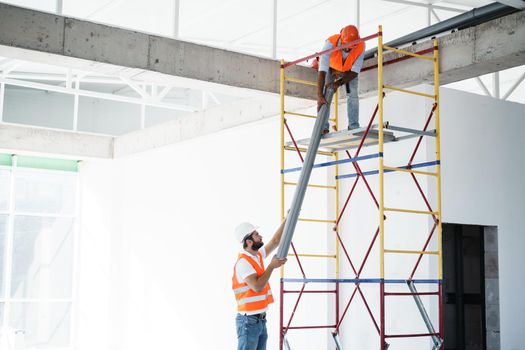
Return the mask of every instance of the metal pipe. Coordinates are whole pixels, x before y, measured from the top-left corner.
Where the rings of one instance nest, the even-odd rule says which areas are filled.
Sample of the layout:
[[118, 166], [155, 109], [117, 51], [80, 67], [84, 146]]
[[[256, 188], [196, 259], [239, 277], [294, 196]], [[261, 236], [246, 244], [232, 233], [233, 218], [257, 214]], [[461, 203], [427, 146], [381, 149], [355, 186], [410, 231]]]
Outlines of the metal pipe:
[[180, 0], [175, 0], [174, 3], [174, 18], [173, 33], [173, 37], [176, 39], [178, 39], [180, 35]]
[[318, 147], [319, 147], [321, 136], [321, 132], [329, 116], [329, 106], [332, 100], [334, 94], [334, 90], [330, 88], [326, 88], [325, 98], [327, 103], [321, 106], [313, 130], [310, 143], [306, 154], [305, 159], [294, 195], [288, 216], [285, 225], [283, 233], [276, 256], [282, 258], [287, 256], [294, 232], [299, 216], [302, 204], [313, 167]]
[[[508, 15], [518, 11], [516, 8], [495, 2], [482, 7], [476, 8], [459, 15], [414, 32], [389, 42], [385, 44], [392, 47], [399, 47], [404, 45], [413, 43], [421, 39], [435, 36], [442, 33], [454, 30], [459, 30], [471, 27], [494, 19]], [[365, 59], [371, 58], [377, 53], [377, 49], [366, 51], [365, 55]]]
[[271, 57], [276, 60], [277, 54], [277, 0], [273, 0], [272, 27], [272, 53]]

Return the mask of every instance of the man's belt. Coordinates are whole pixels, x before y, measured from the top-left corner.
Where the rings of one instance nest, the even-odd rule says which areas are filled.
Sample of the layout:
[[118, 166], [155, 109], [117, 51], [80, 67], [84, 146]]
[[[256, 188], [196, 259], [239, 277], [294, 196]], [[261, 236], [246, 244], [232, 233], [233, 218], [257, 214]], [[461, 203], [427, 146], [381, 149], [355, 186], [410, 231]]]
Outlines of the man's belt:
[[266, 312], [262, 312], [264, 313], [254, 314], [250, 315], [244, 314], [244, 316], [248, 316], [255, 317], [261, 319], [265, 319], [266, 317]]

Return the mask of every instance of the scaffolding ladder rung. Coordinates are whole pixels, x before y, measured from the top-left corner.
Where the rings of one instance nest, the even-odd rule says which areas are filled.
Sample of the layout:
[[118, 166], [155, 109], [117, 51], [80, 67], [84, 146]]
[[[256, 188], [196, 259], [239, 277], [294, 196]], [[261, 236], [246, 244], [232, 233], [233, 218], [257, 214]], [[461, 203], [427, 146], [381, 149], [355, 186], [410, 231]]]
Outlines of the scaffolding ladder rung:
[[[336, 186], [326, 185], [312, 184], [308, 184], [308, 187], [318, 188], [331, 189], [337, 189], [337, 187]], [[299, 185], [298, 184], [297, 182], [284, 182], [284, 185], [295, 186]]]
[[289, 77], [285, 77], [285, 81], [293, 82], [296, 83], [300, 84], [313, 86], [317, 86], [317, 82], [313, 82], [301, 79]]
[[385, 292], [384, 295], [387, 296], [412, 296], [416, 295], [421, 296], [439, 296], [439, 292], [419, 292], [415, 293], [403, 292]]
[[413, 333], [411, 334], [397, 334], [385, 335], [385, 338], [401, 338], [420, 337], [432, 337], [439, 336], [439, 333]]
[[[431, 162], [427, 162], [414, 164], [410, 165], [410, 168], [411, 169], [426, 167], [438, 165], [441, 163], [438, 161], [433, 161]], [[337, 180], [346, 178], [350, 178], [355, 177], [359, 175], [358, 173], [351, 173], [349, 174], [345, 174], [336, 176]], [[371, 171], [366, 171], [361, 173], [365, 176], [371, 175], [375, 175], [379, 174], [379, 170], [373, 170]], [[409, 167], [409, 166], [399, 166], [398, 168], [404, 169], [408, 169]], [[392, 170], [387, 170], [383, 172], [385, 173], [389, 173], [393, 171]]]
[[418, 174], [422, 175], [433, 176], [437, 177], [439, 175], [436, 173], [432, 172], [420, 171], [412, 169], [406, 168], [400, 168], [396, 167], [384, 166], [384, 169], [394, 171], [400, 172], [404, 172]]
[[438, 215], [438, 212], [432, 211], [410, 210], [412, 209], [391, 208], [384, 207], [384, 211], [397, 212], [408, 213], [419, 214], [434, 215]]
[[[314, 164], [312, 168], [319, 168], [337, 165], [338, 164], [352, 163], [357, 162], [362, 160], [366, 160], [376, 158], [383, 157], [383, 153], [377, 153], [375, 154], [371, 154], [363, 156], [354, 157], [354, 158], [343, 159], [332, 161]], [[303, 167], [301, 166], [302, 167], [297, 167], [284, 169], [280, 169], [282, 174], [301, 171]]]
[[324, 258], [336, 258], [336, 255], [332, 254], [333, 255], [325, 254], [314, 254], [300, 253], [296, 255], [296, 254], [289, 253], [288, 256], [294, 257], [293, 256], [305, 257]]
[[306, 294], [324, 294], [322, 293], [328, 294], [337, 293], [337, 290], [283, 290], [283, 293], [288, 294], [297, 294], [301, 293]]
[[[294, 283], [340, 283], [365, 284], [363, 283], [372, 284], [379, 284], [383, 283], [388, 284], [406, 284], [408, 280], [404, 279], [391, 279], [371, 278], [337, 279], [331, 279], [309, 278], [281, 278], [281, 282]], [[425, 284], [441, 284], [443, 280], [435, 279], [415, 279], [410, 281], [414, 283]]]
[[[297, 152], [297, 150], [298, 150], [303, 153], [307, 151], [307, 149], [305, 148], [300, 148], [296, 149], [295, 147], [291, 146], [286, 146], [283, 148], [287, 151], [292, 151]], [[335, 153], [331, 152], [323, 151], [319, 151], [318, 149], [317, 154], [328, 156], [335, 157]]]
[[407, 89], [405, 89], [389, 85], [384, 85], [383, 87], [386, 89], [393, 90], [397, 91], [411, 94], [420, 96], [427, 97], [433, 99], [437, 98], [436, 97], [435, 95], [429, 94], [424, 93]]
[[317, 117], [318, 116], [312, 115], [310, 115], [301, 113], [286, 111], [284, 111], [285, 114], [290, 115], [302, 117], [307, 118], [316, 119]]
[[384, 249], [384, 252], [387, 253], [409, 254], [416, 254], [420, 255], [422, 254], [433, 255], [437, 255], [440, 253], [437, 251], [427, 251], [409, 250], [389, 249]]
[[308, 222], [312, 222], [329, 223], [336, 223], [336, 220], [321, 219], [303, 218], [299, 218], [298, 221]]
[[[286, 111], [284, 111], [285, 114], [302, 117], [305, 118], [316, 119], [317, 117], [318, 116], [312, 115], [310, 115], [301, 113]], [[328, 120], [335, 122], [336, 120], [335, 118], [331, 118]]]
[[319, 329], [334, 328], [337, 326], [335, 325], [320, 325], [318, 326], [291, 326], [286, 328], [289, 330], [294, 329], [298, 330], [299, 329]]
[[434, 57], [426, 56], [415, 53], [410, 52], [405, 50], [399, 49], [385, 45], [383, 45], [383, 48], [387, 50], [399, 53], [405, 55], [411, 56], [413, 57], [431, 61], [434, 61]]
[[427, 131], [420, 130], [409, 128], [392, 125], [388, 122], [386, 122], [384, 127], [389, 130], [405, 132], [419, 136], [425, 136], [436, 137], [436, 131], [435, 129]]

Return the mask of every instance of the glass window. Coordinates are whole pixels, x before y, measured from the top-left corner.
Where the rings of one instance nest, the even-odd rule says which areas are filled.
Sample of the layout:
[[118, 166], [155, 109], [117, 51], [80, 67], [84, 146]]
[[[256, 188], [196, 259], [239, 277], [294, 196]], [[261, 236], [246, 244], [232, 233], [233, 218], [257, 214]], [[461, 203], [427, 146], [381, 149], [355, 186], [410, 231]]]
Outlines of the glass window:
[[3, 325], [4, 315], [4, 307], [5, 303], [1, 302], [0, 303], [0, 327], [4, 326]]
[[10, 327], [24, 332], [24, 342], [26, 348], [50, 348], [67, 347], [69, 344], [70, 331], [71, 303], [65, 302], [15, 302], [11, 304], [10, 317]]
[[6, 254], [5, 250], [6, 248], [6, 240], [7, 222], [8, 218], [7, 215], [0, 215], [0, 298], [4, 298], [4, 285], [5, 287], [4, 274]]
[[8, 207], [9, 201], [9, 189], [10, 183], [9, 185], [10, 177], [10, 171], [5, 169], [0, 169], [0, 212], [3, 212], [8, 210], [9, 206]]
[[41, 172], [33, 170], [29, 170], [17, 169], [15, 183], [15, 211], [19, 213], [37, 213], [67, 215], [72, 216], [74, 215], [76, 187], [76, 173], [70, 174], [71, 173], [45, 171]]
[[18, 168], [16, 160], [12, 165], [5, 165], [0, 168], [0, 326], [15, 337], [14, 343], [16, 348], [22, 343], [24, 348], [45, 350], [71, 347], [71, 310], [73, 306], [73, 278], [74, 244], [76, 221], [77, 173], [73, 171], [50, 170], [48, 159], [32, 159], [32, 162], [24, 162], [24, 157], [19, 157], [20, 163]]
[[14, 223], [13, 256], [11, 291], [11, 298], [71, 298], [72, 282], [73, 234], [74, 224], [71, 218], [45, 218], [33, 216], [16, 216]]

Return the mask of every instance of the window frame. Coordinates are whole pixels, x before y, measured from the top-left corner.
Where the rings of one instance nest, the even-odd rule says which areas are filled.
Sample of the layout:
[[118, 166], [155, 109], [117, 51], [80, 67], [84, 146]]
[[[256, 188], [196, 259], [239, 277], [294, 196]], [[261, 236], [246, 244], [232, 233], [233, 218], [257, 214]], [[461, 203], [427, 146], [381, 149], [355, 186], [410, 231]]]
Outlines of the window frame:
[[[79, 271], [78, 266], [80, 210], [80, 177], [77, 169], [73, 170], [46, 169], [37, 164], [34, 168], [26, 165], [22, 167], [17, 166], [18, 155], [11, 155], [11, 165], [5, 164], [0, 164], [0, 170], [7, 170], [9, 174], [9, 194], [7, 210], [0, 209], [0, 215], [6, 216], [6, 222], [4, 242], [4, 248], [3, 285], [3, 290], [0, 294], [0, 302], [3, 306], [3, 311], [0, 330], [4, 330], [4, 336], [9, 329], [17, 331], [14, 327], [10, 327], [11, 310], [14, 304], [50, 303], [69, 303], [70, 312], [69, 317], [69, 331], [67, 345], [58, 347], [53, 345], [45, 346], [38, 346], [38, 349], [50, 350], [55, 349], [74, 349], [76, 342], [76, 320], [78, 293], [77, 284]], [[15, 233], [14, 229], [15, 217], [28, 216], [43, 218], [67, 218], [73, 220], [72, 243], [72, 254], [71, 285], [70, 298], [50, 298], [46, 297], [28, 298], [12, 298], [12, 281]], [[17, 171], [32, 172], [39, 174], [47, 173], [56, 175], [61, 173], [68, 176], [74, 177], [74, 206], [72, 214], [28, 212], [17, 212], [15, 208]], [[28, 349], [35, 349], [35, 347], [28, 347]]]

